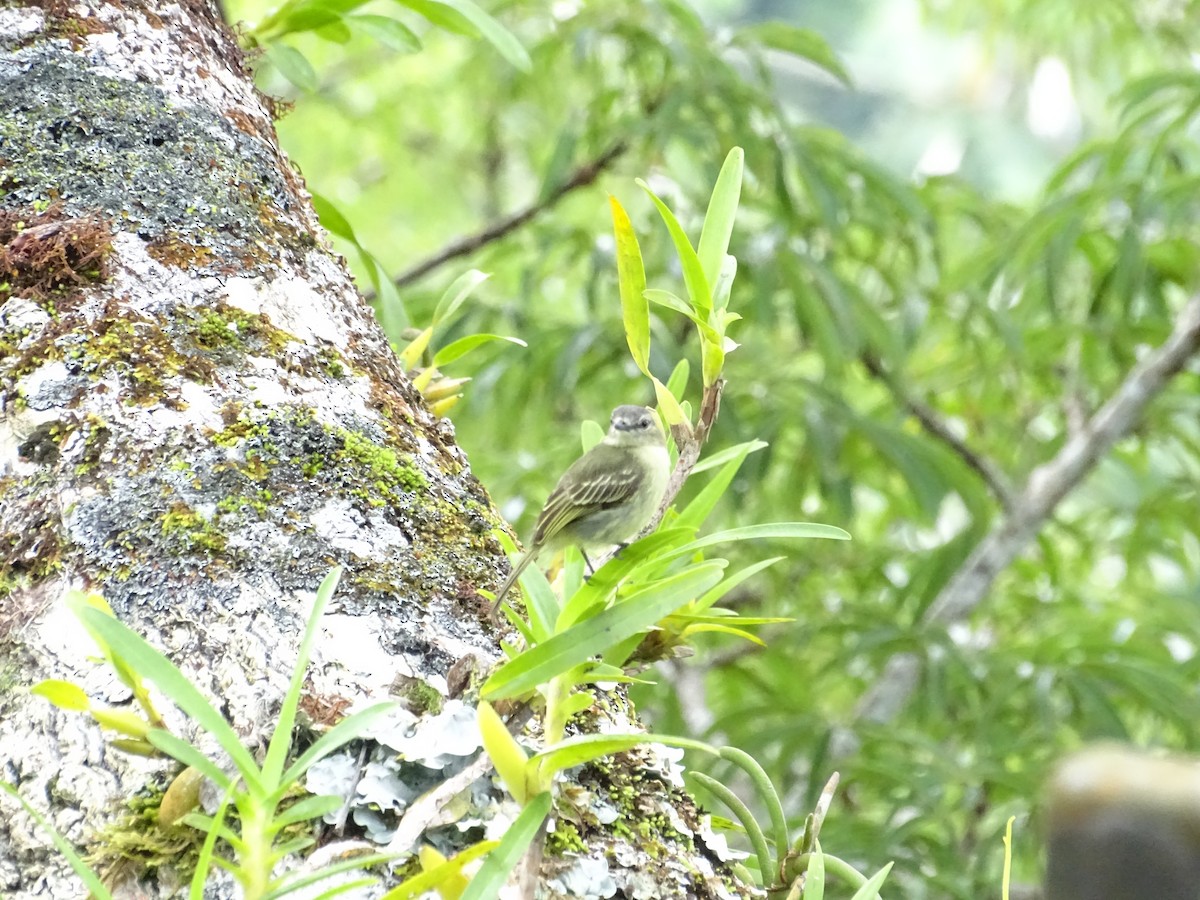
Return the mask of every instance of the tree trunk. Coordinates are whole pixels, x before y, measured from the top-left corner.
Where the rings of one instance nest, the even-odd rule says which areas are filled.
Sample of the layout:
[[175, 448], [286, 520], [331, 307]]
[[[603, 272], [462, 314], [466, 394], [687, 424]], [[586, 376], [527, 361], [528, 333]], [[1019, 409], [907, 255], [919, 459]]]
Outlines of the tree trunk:
[[[97, 851], [109, 878], [129, 896], [169, 896], [187, 873], [171, 869], [178, 852], [160, 838], [157, 855], [141, 845], [115, 866], [113, 821], [128, 835], [127, 802], [160, 789], [177, 765], [120, 753], [87, 715], [59, 710], [27, 689], [46, 677], [82, 683], [94, 701], [119, 704], [129, 699], [63, 601], [72, 587], [100, 591], [120, 618], [159, 647], [208, 694], [256, 753], [269, 738], [295, 659], [303, 618], [317, 584], [336, 562], [347, 567], [341, 588], [324, 620], [303, 704], [312, 718], [388, 692], [397, 678], [436, 689], [428, 710], [443, 706], [451, 665], [473, 655], [485, 666], [500, 657], [475, 587], [494, 585], [505, 566], [492, 530], [503, 525], [444, 421], [432, 416], [407, 380], [341, 261], [329, 251], [301, 182], [278, 147], [268, 104], [253, 88], [239, 50], [213, 2], [99, 4], [76, 9], [55, 0], [36, 7], [0, 9], [0, 645], [0, 778], [11, 783], [76, 845]], [[667, 777], [671, 769], [647, 751], [583, 774], [590, 806], [574, 794], [576, 856], [548, 851], [541, 880], [544, 896], [571, 895], [581, 878], [600, 895], [683, 897], [731, 895], [726, 874], [695, 847], [696, 811]], [[0, 830], [0, 893], [15, 898], [79, 896], [79, 883], [35, 821], [4, 799]], [[471, 711], [449, 705], [413, 720], [410, 731], [464, 720], [470, 726], [417, 759], [428, 773], [458, 771], [479, 752]], [[499, 807], [500, 791], [485, 777], [467, 795], [481, 824]], [[390, 810], [353, 819], [350, 833], [387, 839]], [[403, 782], [406, 764], [386, 747], [361, 752]], [[449, 851], [479, 835], [460, 820], [434, 841]]]

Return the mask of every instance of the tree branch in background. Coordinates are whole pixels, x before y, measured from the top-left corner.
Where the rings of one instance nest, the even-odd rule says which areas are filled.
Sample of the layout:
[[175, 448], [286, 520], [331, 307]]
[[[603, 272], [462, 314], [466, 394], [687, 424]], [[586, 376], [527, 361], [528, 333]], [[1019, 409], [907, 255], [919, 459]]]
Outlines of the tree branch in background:
[[[473, 234], [458, 238], [434, 254], [397, 275], [393, 280], [396, 287], [405, 287], [450, 261], [473, 252], [505, 236], [553, 207], [566, 195], [580, 188], [590, 185], [628, 149], [626, 140], [618, 140], [593, 159], [578, 166], [566, 179], [543, 198]], [[367, 295], [368, 300], [373, 299], [372, 295]]]
[[[970, 614], [983, 600], [997, 575], [1008, 566], [1036, 535], [1062, 499], [1077, 486], [1119, 439], [1136, 427], [1148, 406], [1200, 348], [1200, 296], [1195, 296], [1182, 310], [1170, 335], [1162, 345], [1143, 356], [1105, 404], [1088, 421], [1082, 431], [1072, 435], [1053, 459], [1034, 470], [1006, 516], [978, 545], [938, 594], [921, 620], [924, 625], [948, 626]], [[919, 680], [920, 660], [916, 654], [897, 654], [888, 660], [880, 677], [866, 692], [855, 713], [856, 721], [883, 723], [895, 718], [905, 706]]]
[[995, 496], [1005, 512], [1011, 512], [1014, 502], [1013, 493], [1006, 477], [990, 460], [973, 450], [960, 438], [956, 435], [934, 409], [908, 394], [904, 389], [883, 367], [879, 360], [870, 354], [863, 354], [861, 360], [869, 374], [884, 384], [903, 408], [916, 419], [928, 434], [944, 444], [981, 477]]

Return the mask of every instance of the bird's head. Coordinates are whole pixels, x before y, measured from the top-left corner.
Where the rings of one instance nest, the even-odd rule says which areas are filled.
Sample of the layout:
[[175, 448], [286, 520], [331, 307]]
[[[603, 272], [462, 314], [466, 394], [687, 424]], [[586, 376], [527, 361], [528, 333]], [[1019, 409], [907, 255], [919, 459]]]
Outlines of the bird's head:
[[651, 410], [646, 407], [635, 405], [621, 405], [612, 412], [610, 428], [605, 439], [607, 443], [623, 446], [665, 444], [665, 438], [656, 418]]

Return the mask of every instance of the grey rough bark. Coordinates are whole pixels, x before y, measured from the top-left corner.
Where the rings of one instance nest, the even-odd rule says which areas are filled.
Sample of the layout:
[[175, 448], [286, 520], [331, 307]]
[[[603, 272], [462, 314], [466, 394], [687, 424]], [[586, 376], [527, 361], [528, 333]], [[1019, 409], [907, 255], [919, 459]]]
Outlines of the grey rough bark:
[[[434, 418], [411, 387], [344, 267], [324, 242], [302, 184], [277, 146], [270, 114], [243, 67], [241, 54], [211, 0], [162, 4], [128, 3], [0, 8], [0, 564], [0, 773], [77, 845], [91, 845], [129, 797], [161, 781], [173, 766], [115, 752], [86, 716], [59, 711], [27, 689], [45, 677], [81, 682], [96, 701], [121, 703], [127, 692], [88, 657], [95, 650], [62, 602], [71, 587], [102, 591], [119, 617], [166, 652], [220, 707], [251, 748], [262, 749], [290, 675], [304, 613], [316, 585], [335, 562], [347, 566], [342, 588], [325, 620], [305, 698], [310, 712], [384, 697], [398, 674], [447, 696], [450, 666], [473, 655], [488, 665], [499, 651], [474, 588], [494, 585], [506, 565], [491, 532], [502, 524], [444, 420]], [[648, 750], [624, 759], [638, 782], [633, 807], [618, 805], [613, 786], [597, 775], [571, 795], [585, 852], [546, 859], [543, 895], [570, 895], [586, 861], [587, 877], [640, 897], [727, 896], [729, 879], [693, 839], [697, 812], [670, 779], [671, 768]], [[0, 799], [0, 893], [13, 898], [75, 897], [79, 885], [33, 820]], [[460, 772], [479, 754], [468, 727], [449, 745], [410, 751], [431, 771]], [[127, 894], [167, 897], [176, 885], [168, 869], [122, 875]], [[441, 714], [403, 722], [402, 744], [435, 718], [442, 733], [473, 718], [454, 700]], [[474, 794], [481, 824], [500, 794], [485, 778]], [[607, 807], [629, 823], [621, 840], [590, 811]], [[638, 727], [617, 695], [606, 704], [617, 729]]]

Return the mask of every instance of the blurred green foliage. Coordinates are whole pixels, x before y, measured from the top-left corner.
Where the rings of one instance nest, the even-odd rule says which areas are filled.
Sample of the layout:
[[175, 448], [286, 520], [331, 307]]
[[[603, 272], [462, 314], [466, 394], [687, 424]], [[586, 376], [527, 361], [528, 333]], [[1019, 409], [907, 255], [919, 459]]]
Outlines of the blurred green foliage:
[[[560, 471], [578, 452], [578, 423], [621, 403], [654, 401], [625, 347], [606, 192], [615, 194], [634, 220], [651, 284], [682, 284], [670, 243], [634, 178], [644, 177], [695, 239], [709, 189], [730, 146], [745, 147], [745, 190], [731, 248], [740, 265], [730, 309], [744, 316], [710, 453], [755, 438], [771, 446], [750, 456], [712, 521], [717, 528], [792, 518], [828, 522], [852, 532], [853, 543], [814, 542], [746, 585], [736, 601], [747, 615], [795, 617], [761, 651], [716, 638], [637, 695], [654, 728], [736, 745], [761, 760], [799, 823], [835, 766], [843, 787], [821, 835], [825, 848], [869, 870], [896, 858], [889, 886], [905, 898], [998, 896], [1004, 820], [1016, 814], [1015, 879], [1038, 878], [1036, 794], [1050, 759], [1088, 739], [1111, 737], [1196, 750], [1200, 550], [1195, 523], [1200, 466], [1200, 398], [1194, 368], [1183, 373], [1041, 531], [1038, 542], [998, 579], [985, 606], [950, 632], [920, 627], [920, 615], [981, 535], [1000, 518], [1007, 493], [1062, 447], [1147, 348], [1162, 342], [1197, 279], [1200, 81], [1187, 54], [1200, 40], [1196, 3], [1102, 4], [1086, 17], [1064, 0], [929, 3], [929, 18], [969, 39], [978, 67], [1024, 98], [1039, 63], [1053, 54], [1069, 74], [1082, 124], [1074, 147], [1048, 148], [1027, 135], [991, 148], [997, 167], [1015, 152], [1058, 163], [1026, 202], [1000, 198], [988, 178], [909, 177], [827, 125], [862, 101], [812, 33], [755, 19], [758, 6], [785, 15], [790, 4], [720, 5], [728, 24], [704, 20], [682, 0], [506, 0], [484, 5], [529, 51], [526, 73], [487, 41], [440, 30], [396, 4], [368, 8], [397, 19], [419, 39], [420, 51], [364, 33], [292, 34], [282, 39], [308, 59], [317, 80], [300, 92], [264, 63], [263, 87], [296, 100], [279, 133], [310, 184], [352, 224], [357, 241], [397, 276], [446, 246], [530, 206], [534, 215], [399, 288], [405, 313], [384, 318], [427, 326], [444, 289], [471, 267], [491, 273], [449, 326], [444, 341], [479, 332], [520, 336], [528, 349], [491, 343], [471, 355], [465, 397], [451, 415], [476, 472], [511, 520], [525, 531]], [[924, 662], [919, 690], [899, 720], [858, 731], [861, 747], [835, 762], [831, 743], [888, 655], [915, 650]], [[697, 356], [690, 325], [652, 312], [651, 371], [665, 381], [677, 359]], [[852, 34], [852, 4], [827, 19], [840, 37]], [[796, 552], [793, 546], [756, 546], [737, 562]], [[247, 2], [230, 4], [230, 18], [260, 21], [264, 11]], [[990, 463], [991, 485], [962, 449]], [[974, 171], [988, 167], [976, 135]]]

